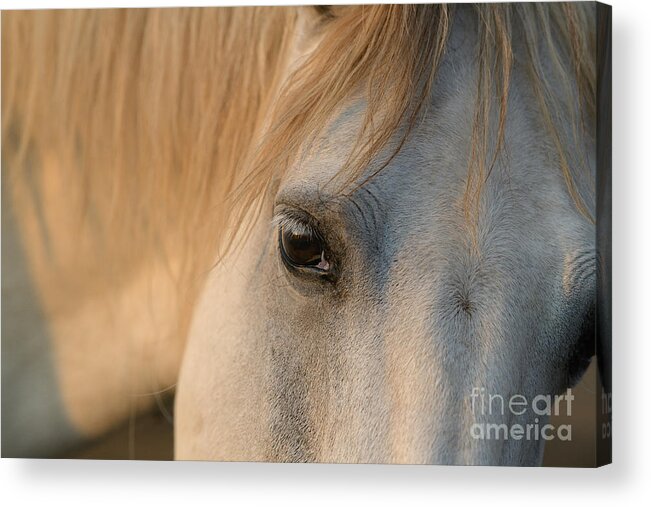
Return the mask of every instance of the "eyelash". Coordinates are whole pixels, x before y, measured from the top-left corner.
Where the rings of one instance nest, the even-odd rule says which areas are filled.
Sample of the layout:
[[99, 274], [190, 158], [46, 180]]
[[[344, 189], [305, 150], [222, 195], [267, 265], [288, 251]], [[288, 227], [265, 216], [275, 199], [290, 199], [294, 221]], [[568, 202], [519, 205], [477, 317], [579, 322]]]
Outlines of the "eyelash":
[[275, 229], [286, 229], [292, 231], [297, 234], [303, 234], [308, 235], [311, 237], [321, 237], [321, 236], [316, 229], [304, 220], [288, 214], [283, 213], [274, 217], [272, 221], [272, 227]]

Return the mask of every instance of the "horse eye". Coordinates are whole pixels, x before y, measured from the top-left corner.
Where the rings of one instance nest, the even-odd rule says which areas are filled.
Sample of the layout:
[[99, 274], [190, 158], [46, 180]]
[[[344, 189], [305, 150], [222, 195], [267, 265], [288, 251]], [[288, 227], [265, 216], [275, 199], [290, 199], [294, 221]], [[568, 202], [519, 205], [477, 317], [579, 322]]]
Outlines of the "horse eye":
[[280, 226], [279, 230], [280, 238], [280, 248], [283, 259], [293, 267], [304, 267], [317, 269], [325, 272], [330, 269], [330, 263], [326, 260], [323, 241], [315, 234], [308, 231], [294, 231], [290, 228]]

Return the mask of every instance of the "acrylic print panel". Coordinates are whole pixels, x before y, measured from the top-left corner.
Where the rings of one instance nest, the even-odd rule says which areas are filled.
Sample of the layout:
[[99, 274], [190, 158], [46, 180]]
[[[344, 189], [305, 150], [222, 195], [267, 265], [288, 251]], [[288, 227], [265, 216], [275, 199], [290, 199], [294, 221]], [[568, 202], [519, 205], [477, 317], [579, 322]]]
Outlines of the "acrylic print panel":
[[564, 3], [461, 4], [19, 11], [2, 13], [2, 457], [49, 457], [351, 463], [402, 463], [592, 467], [610, 462], [610, 8], [596, 2]]

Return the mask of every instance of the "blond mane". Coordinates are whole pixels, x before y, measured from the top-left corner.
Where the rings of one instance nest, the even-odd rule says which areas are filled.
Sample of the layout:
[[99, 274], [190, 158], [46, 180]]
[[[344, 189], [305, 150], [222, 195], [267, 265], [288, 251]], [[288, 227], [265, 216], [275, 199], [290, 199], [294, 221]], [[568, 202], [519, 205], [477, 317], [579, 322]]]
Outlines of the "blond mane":
[[[331, 8], [204, 8], [3, 12], [2, 19], [3, 186], [7, 186], [17, 215], [45, 199], [42, 233], [49, 238], [52, 283], [68, 304], [123, 283], [150, 258], [165, 259], [189, 309], [217, 248], [229, 242], [245, 214], [257, 209], [275, 179], [321, 134], [342, 102], [354, 92], [363, 95], [367, 106], [358, 141], [340, 173], [353, 182], [399, 131], [403, 133], [390, 153], [398, 151], [426, 106], [445, 48], [455, 9], [446, 5], [368, 5]], [[588, 4], [486, 4], [475, 6], [479, 20], [479, 74], [468, 183], [468, 209], [472, 209], [502, 145], [516, 31], [523, 40], [531, 82], [569, 190], [583, 214], [590, 215], [577, 192], [568, 154], [570, 148], [559, 132], [558, 112], [566, 110], [571, 97], [580, 96], [573, 129], [590, 129], [595, 115], [595, 64], [594, 17]], [[292, 48], [306, 32], [319, 43], [289, 72]], [[551, 89], [552, 78], [541, 58], [551, 59], [555, 79], [568, 89]], [[491, 117], [500, 125], [496, 139], [488, 135]], [[47, 200], [48, 188], [61, 192]]]

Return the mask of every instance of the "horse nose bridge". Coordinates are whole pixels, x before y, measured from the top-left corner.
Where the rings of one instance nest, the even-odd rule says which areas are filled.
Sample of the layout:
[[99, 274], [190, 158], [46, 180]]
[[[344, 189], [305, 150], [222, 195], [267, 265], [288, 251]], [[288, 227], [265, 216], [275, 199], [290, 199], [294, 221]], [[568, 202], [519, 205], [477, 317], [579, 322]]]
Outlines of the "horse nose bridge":
[[[476, 382], [473, 366], [481, 364], [483, 346], [472, 336], [485, 316], [481, 311], [483, 294], [476, 290], [481, 278], [481, 272], [466, 269], [458, 259], [451, 258], [445, 269], [434, 270], [396, 261], [388, 271], [385, 299], [386, 311], [380, 330], [385, 355], [391, 366], [387, 370], [385, 388], [392, 415], [388, 436], [393, 448], [412, 453], [427, 462], [435, 456], [439, 462], [462, 463], [466, 450], [458, 432], [450, 431], [449, 419], [456, 420], [465, 427], [471, 424], [471, 415], [463, 400]], [[416, 412], [427, 415], [416, 421], [408, 416]]]

